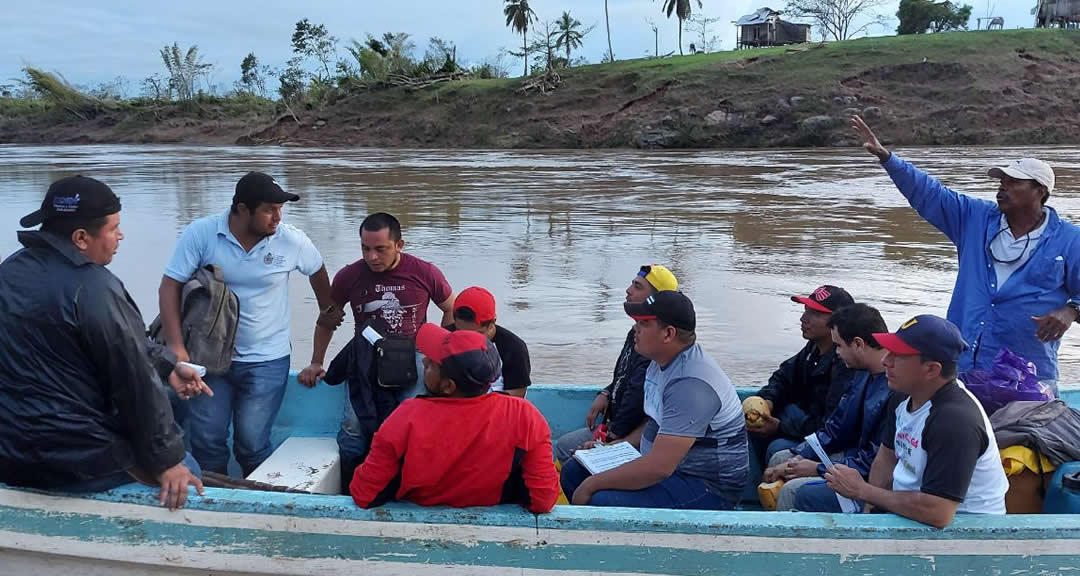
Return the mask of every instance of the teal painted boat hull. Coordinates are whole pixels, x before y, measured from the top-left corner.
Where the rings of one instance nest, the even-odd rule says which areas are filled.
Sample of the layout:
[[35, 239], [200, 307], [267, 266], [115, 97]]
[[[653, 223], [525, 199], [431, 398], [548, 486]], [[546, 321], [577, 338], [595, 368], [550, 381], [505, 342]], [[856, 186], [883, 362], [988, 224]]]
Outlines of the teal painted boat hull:
[[[204, 497], [193, 497], [185, 509], [173, 513], [159, 507], [151, 488], [127, 487], [96, 495], [74, 496], [0, 487], [0, 574], [174, 574], [178, 575], [307, 574], [635, 574], [874, 575], [897, 574], [1057, 574], [1080, 570], [1080, 515], [960, 516], [945, 530], [933, 529], [899, 517], [739, 511], [727, 512], [610, 509], [559, 506], [550, 514], [535, 516], [515, 506], [467, 509], [427, 508], [397, 502], [372, 510], [357, 509], [349, 497], [207, 489]], [[328, 436], [337, 433], [345, 392], [324, 386], [309, 391], [293, 382], [273, 434], [277, 443], [290, 436]], [[595, 388], [534, 386], [528, 396], [548, 418], [555, 436], [579, 426]], [[1080, 394], [1072, 391], [1065, 398], [1075, 405]]]

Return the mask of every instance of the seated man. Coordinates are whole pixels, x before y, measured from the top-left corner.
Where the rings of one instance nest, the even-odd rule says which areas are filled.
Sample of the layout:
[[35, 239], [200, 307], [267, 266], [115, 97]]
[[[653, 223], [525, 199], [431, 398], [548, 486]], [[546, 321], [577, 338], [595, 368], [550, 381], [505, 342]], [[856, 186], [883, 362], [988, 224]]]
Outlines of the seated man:
[[502, 394], [488, 394], [492, 383], [499, 375], [501, 361], [493, 345], [483, 335], [470, 331], [451, 332], [432, 324], [424, 324], [416, 334], [417, 347], [424, 356], [424, 385], [428, 394], [404, 401], [383, 423], [374, 436], [369, 456], [356, 470], [349, 488], [355, 502], [366, 509], [390, 499], [407, 500], [425, 506], [445, 505], [457, 507], [518, 503], [535, 513], [548, 512], [558, 497], [558, 477], [551, 459], [550, 430], [545, 419], [533, 405], [524, 399]]
[[0, 405], [0, 483], [69, 492], [98, 492], [137, 481], [160, 486], [160, 503], [172, 509], [184, 506], [191, 484], [202, 494], [199, 467], [184, 448], [183, 434], [175, 422], [163, 379], [185, 400], [209, 390], [193, 369], [180, 365], [162, 348], [146, 338], [143, 318], [121, 282], [107, 268], [123, 236], [119, 228], [120, 201], [106, 184], [91, 178], [76, 176], [56, 181], [50, 186], [40, 209], [20, 220], [22, 227], [41, 225], [41, 231], [20, 231], [17, 238], [25, 247], [0, 264]]
[[[848, 368], [856, 371], [851, 385], [823, 427], [814, 434], [824, 450], [835, 463], [842, 463], [857, 470], [866, 478], [879, 445], [890, 394], [882, 360], [887, 352], [873, 339], [873, 334], [887, 332], [887, 327], [878, 310], [865, 304], [855, 304], [838, 309], [827, 322], [838, 354]], [[791, 458], [766, 470], [764, 480], [768, 482], [781, 478], [786, 480], [779, 494], [777, 509], [782, 510], [798, 509], [803, 511], [840, 512], [839, 502], [821, 477], [826, 470], [805, 440], [792, 450], [778, 452], [774, 459], [785, 457]]]
[[517, 335], [496, 323], [496, 308], [494, 296], [486, 289], [474, 286], [465, 289], [456, 298], [453, 308], [454, 323], [448, 330], [468, 330], [484, 334], [496, 347], [502, 362], [502, 376], [492, 385], [492, 391], [503, 392], [510, 395], [525, 398], [527, 388], [531, 383], [531, 365], [527, 345]]
[[931, 315], [920, 315], [905, 323], [895, 334], [881, 333], [872, 335], [889, 352], [883, 361], [890, 389], [909, 395], [890, 411], [877, 455], [872, 464], [868, 483], [858, 471], [842, 464], [835, 465], [825, 475], [829, 487], [844, 496], [865, 503], [867, 509], [878, 508], [939, 528], [949, 525], [956, 512], [1002, 514], [1006, 512], [1004, 498], [1009, 485], [1002, 467], [994, 434], [990, 422], [978, 401], [955, 379], [957, 361], [967, 348], [958, 328], [947, 320]]
[[[615, 442], [626, 437], [644, 421], [644, 384], [646, 371], [651, 361], [636, 352], [634, 342], [635, 328], [629, 330], [615, 365], [612, 382], [599, 392], [585, 418], [586, 427], [562, 435], [556, 443], [556, 457], [564, 464], [574, 450], [594, 440], [598, 433], [604, 442]], [[678, 281], [668, 268], [660, 265], [647, 265], [641, 267], [626, 290], [625, 302], [639, 303], [661, 291], [678, 289]], [[602, 422], [597, 422], [597, 416], [603, 412]]]
[[808, 296], [791, 296], [792, 301], [803, 304], [804, 311], [800, 319], [802, 335], [808, 342], [797, 354], [783, 362], [770, 378], [768, 384], [755, 394], [766, 401], [770, 412], [747, 427], [754, 438], [757, 452], [769, 466], [778, 464], [771, 459], [780, 451], [794, 447], [808, 435], [821, 428], [829, 414], [834, 411], [851, 381], [852, 374], [837, 358], [830, 329], [827, 325], [830, 315], [840, 308], [854, 303], [853, 298], [842, 288], [826, 285], [818, 288]]
[[644, 387], [646, 421], [625, 439], [639, 447], [642, 457], [591, 477], [577, 460], [569, 459], [562, 468], [561, 480], [563, 491], [575, 505], [721, 510], [734, 509], [748, 476], [748, 449], [741, 404], [729, 378], [696, 343], [694, 309], [690, 300], [680, 292], [664, 291], [648, 298], [645, 302], [623, 304], [627, 313], [636, 320], [635, 345], [638, 353], [651, 359]]

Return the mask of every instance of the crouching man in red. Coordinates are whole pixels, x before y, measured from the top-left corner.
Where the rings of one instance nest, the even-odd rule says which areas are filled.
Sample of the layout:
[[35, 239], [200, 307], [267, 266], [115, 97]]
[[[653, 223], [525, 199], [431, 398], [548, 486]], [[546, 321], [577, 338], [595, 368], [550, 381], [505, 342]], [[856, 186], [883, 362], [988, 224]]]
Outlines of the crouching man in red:
[[416, 345], [423, 355], [425, 394], [403, 402], [376, 431], [368, 458], [356, 469], [349, 488], [355, 502], [366, 509], [392, 499], [412, 501], [423, 506], [446, 505], [456, 507], [483, 506], [516, 502], [536, 514], [550, 511], [558, 497], [558, 475], [553, 464], [550, 428], [536, 407], [522, 398], [488, 392], [501, 373], [501, 361], [497, 350], [483, 334], [470, 331], [451, 332], [432, 324], [424, 324], [417, 333]]

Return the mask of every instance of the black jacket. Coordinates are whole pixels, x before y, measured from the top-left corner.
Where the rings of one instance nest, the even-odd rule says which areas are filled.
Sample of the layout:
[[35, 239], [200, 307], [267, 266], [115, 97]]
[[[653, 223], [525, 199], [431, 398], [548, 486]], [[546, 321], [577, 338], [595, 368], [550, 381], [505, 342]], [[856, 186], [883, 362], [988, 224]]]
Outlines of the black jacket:
[[102, 266], [92, 263], [67, 241], [45, 232], [18, 232], [23, 248], [0, 264], [0, 482], [43, 488], [61, 487], [138, 466], [153, 476], [181, 462], [185, 455], [182, 432], [175, 423], [163, 381], [175, 365], [163, 348], [149, 342], [141, 314], [118, 278]]
[[852, 380], [853, 374], [836, 354], [834, 345], [824, 355], [819, 352], [815, 343], [808, 342], [801, 351], [783, 362], [772, 375], [767, 385], [758, 391], [757, 395], [773, 403], [772, 415], [777, 417], [787, 404], [796, 404], [806, 415], [806, 419], [781, 419], [780, 436], [800, 441], [823, 426], [827, 418], [836, 408]]
[[382, 423], [399, 404], [393, 390], [379, 386], [377, 382], [377, 365], [375, 361], [374, 347], [363, 336], [355, 336], [332, 360], [323, 379], [328, 385], [337, 385], [347, 381], [349, 399], [359, 422], [361, 435], [367, 440], [365, 453], [350, 455], [358, 459], [357, 464], [366, 458], [366, 449], [370, 449], [370, 441]]
[[639, 426], [645, 420], [644, 405], [644, 384], [646, 372], [651, 361], [637, 353], [634, 347], [634, 330], [630, 329], [613, 371], [613, 380], [605, 389], [609, 394], [609, 404], [605, 419], [612, 437], [623, 438]]

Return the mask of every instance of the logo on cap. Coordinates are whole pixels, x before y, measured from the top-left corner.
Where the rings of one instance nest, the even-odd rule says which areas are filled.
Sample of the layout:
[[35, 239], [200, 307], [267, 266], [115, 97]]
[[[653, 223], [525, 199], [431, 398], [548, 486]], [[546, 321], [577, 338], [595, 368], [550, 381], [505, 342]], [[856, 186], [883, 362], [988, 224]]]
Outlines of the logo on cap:
[[813, 298], [819, 302], [823, 302], [831, 296], [831, 292], [824, 286], [821, 286], [815, 290], [813, 294]]
[[76, 194], [72, 197], [67, 197], [57, 196], [53, 198], [53, 208], [56, 213], [71, 213], [77, 211], [80, 200], [80, 194]]
[[902, 325], [900, 329], [907, 329], [917, 324], [918, 323], [918, 319], [916, 318], [912, 318], [912, 319]]

